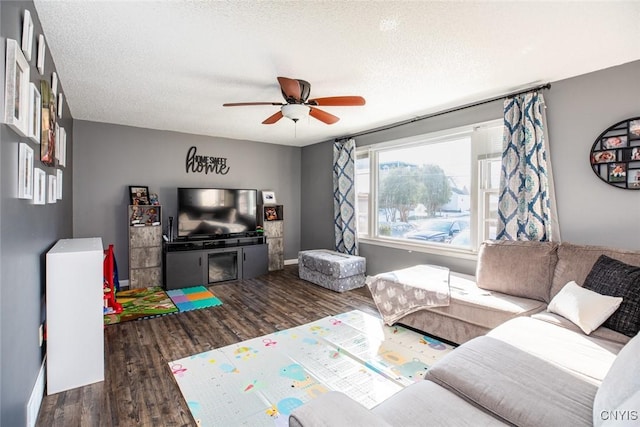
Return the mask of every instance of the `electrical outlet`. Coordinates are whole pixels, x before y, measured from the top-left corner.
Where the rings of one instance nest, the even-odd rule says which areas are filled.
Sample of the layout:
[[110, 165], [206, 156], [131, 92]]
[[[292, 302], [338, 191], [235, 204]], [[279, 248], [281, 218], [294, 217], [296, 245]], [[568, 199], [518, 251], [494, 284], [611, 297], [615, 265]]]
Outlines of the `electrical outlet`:
[[43, 344], [44, 334], [44, 324], [41, 324], [39, 327], [39, 345], [41, 348]]

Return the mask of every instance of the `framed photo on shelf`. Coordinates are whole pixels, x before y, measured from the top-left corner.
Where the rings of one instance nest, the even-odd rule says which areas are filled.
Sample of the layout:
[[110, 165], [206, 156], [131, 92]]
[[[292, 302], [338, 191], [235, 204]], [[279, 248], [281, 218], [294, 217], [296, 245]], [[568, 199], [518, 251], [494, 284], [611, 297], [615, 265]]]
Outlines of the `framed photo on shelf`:
[[19, 148], [18, 189], [18, 198], [23, 199], [33, 199], [33, 179], [34, 157], [33, 149], [30, 148], [27, 143], [20, 143]]
[[129, 186], [129, 190], [130, 204], [133, 205], [149, 205], [149, 190], [147, 186]]
[[276, 204], [276, 200], [275, 193], [276, 192], [272, 191], [263, 190], [262, 192], [263, 204], [267, 205], [268, 204]]
[[29, 98], [30, 102], [29, 109], [30, 111], [29, 116], [28, 137], [36, 143], [39, 144], [41, 135], [40, 136], [41, 128], [41, 96], [36, 85], [30, 82], [29, 88], [30, 86]]
[[32, 52], [34, 29], [34, 25], [29, 10], [25, 10], [23, 20], [23, 27], [22, 34], [21, 47], [27, 61], [30, 61], [32, 57]]
[[264, 212], [265, 220], [270, 221], [274, 221], [279, 219], [276, 207], [265, 207]]
[[44, 170], [38, 168], [34, 168], [34, 204], [39, 205], [44, 205], [46, 202], [46, 198], [47, 176]]
[[22, 136], [27, 136], [28, 132], [29, 116], [29, 86], [30, 72], [29, 65], [18, 45], [16, 41], [12, 39], [7, 39], [6, 54], [5, 109], [5, 118], [4, 122]]

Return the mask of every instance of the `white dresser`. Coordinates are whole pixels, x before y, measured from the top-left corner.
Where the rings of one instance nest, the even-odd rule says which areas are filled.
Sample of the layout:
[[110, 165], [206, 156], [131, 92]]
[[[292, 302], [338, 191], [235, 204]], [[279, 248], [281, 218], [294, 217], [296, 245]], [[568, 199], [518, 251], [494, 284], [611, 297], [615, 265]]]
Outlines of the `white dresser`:
[[80, 238], [76, 239], [60, 239], [46, 255], [46, 310], [47, 332], [47, 394], [52, 394], [104, 380], [104, 359], [103, 282], [103, 262], [104, 252], [101, 238]]

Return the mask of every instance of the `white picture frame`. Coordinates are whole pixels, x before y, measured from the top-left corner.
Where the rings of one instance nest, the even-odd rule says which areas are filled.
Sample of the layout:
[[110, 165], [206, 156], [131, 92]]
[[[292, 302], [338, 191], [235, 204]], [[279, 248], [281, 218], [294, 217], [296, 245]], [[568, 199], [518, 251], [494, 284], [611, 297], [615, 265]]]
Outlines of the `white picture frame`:
[[54, 97], [57, 97], [57, 93], [58, 93], [57, 89], [58, 83], [58, 76], [56, 72], [54, 71], [52, 74], [51, 86], [51, 90], [54, 95]]
[[55, 140], [56, 142], [54, 148], [54, 160], [60, 160], [60, 144], [60, 130], [61, 128], [57, 122], [54, 125], [54, 130]]
[[59, 166], [64, 167], [66, 167], [66, 152], [67, 154], [66, 145], [66, 130], [62, 127], [60, 127], [58, 136], [59, 136], [58, 144], [59, 148], [59, 155], [58, 162]]
[[62, 118], [63, 104], [64, 104], [63, 93], [59, 93], [58, 96], [57, 108], [57, 112], [58, 118]]
[[27, 61], [30, 61], [32, 57], [33, 40], [34, 32], [34, 25], [29, 10], [25, 10], [23, 17], [23, 26], [22, 33], [21, 48]]
[[62, 200], [63, 192], [63, 172], [61, 169], [57, 169], [56, 172], [56, 196], [57, 200]]
[[29, 101], [30, 101], [29, 110], [29, 114], [28, 137], [39, 145], [41, 137], [41, 119], [42, 109], [41, 96], [36, 85], [30, 82]]
[[45, 171], [38, 168], [34, 168], [34, 194], [33, 203], [36, 205], [45, 205], [46, 201], [47, 176]]
[[18, 45], [16, 41], [12, 39], [7, 39], [6, 53], [5, 92], [5, 115], [4, 122], [20, 135], [26, 137], [28, 132], [29, 112], [29, 94], [30, 70], [29, 65]]
[[26, 143], [19, 143], [18, 188], [18, 198], [23, 199], [33, 199], [33, 180], [34, 158], [34, 150]]
[[263, 190], [262, 193], [263, 204], [266, 205], [272, 205], [278, 203], [276, 202], [275, 191]]
[[40, 75], [44, 75], [45, 67], [46, 45], [44, 35], [40, 34], [38, 38], [37, 68]]
[[47, 201], [50, 205], [56, 203], [57, 199], [57, 192], [56, 181], [57, 177], [54, 175], [48, 175], [48, 184]]

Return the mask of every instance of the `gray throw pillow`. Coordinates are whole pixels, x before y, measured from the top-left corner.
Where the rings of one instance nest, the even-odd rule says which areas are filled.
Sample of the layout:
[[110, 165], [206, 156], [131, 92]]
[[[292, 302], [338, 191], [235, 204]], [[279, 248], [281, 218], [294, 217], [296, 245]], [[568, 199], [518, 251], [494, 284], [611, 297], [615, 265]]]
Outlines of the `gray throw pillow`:
[[596, 262], [584, 281], [584, 288], [591, 290], [604, 295], [624, 298], [620, 306], [604, 323], [603, 326], [631, 337], [635, 336], [640, 330], [640, 267], [627, 264], [602, 254]]

